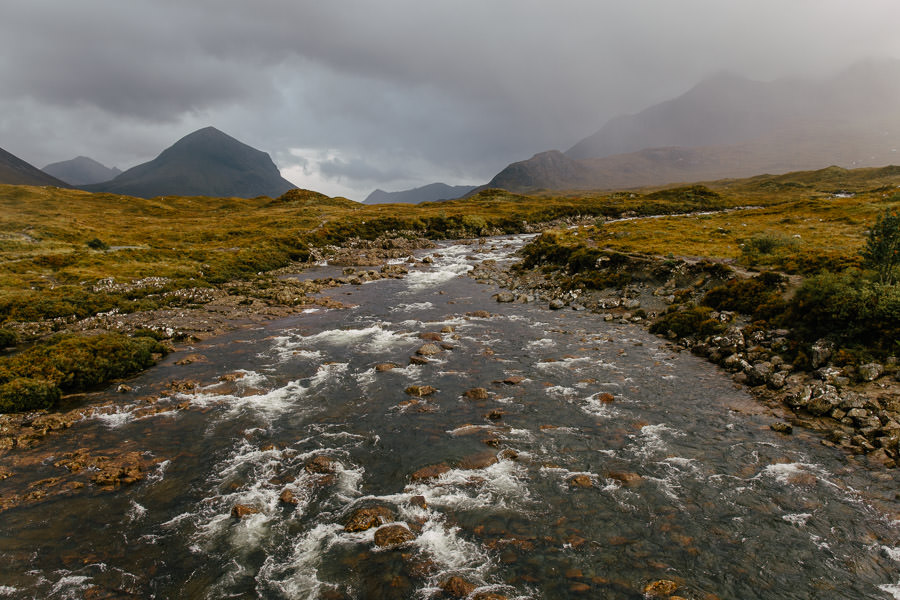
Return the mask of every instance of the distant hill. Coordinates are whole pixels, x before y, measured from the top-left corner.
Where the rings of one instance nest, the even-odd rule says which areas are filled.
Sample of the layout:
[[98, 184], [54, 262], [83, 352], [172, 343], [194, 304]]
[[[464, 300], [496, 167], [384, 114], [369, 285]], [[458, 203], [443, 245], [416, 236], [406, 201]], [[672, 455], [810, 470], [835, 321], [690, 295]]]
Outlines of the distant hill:
[[596, 133], [578, 142], [564, 154], [557, 151], [540, 153], [529, 159], [512, 164], [496, 175], [488, 185], [522, 193], [537, 189], [604, 189], [633, 187], [817, 169], [832, 165], [847, 167], [883, 166], [900, 160], [900, 59], [861, 63], [828, 80], [814, 83], [788, 79], [765, 84], [724, 73], [706, 80], [682, 96], [654, 106], [636, 114], [614, 118]]
[[212, 127], [207, 127], [187, 135], [165, 150], [155, 159], [127, 170], [110, 181], [82, 186], [84, 190], [95, 192], [108, 192], [147, 198], [166, 195], [252, 198], [258, 196], [278, 197], [296, 186], [283, 178], [268, 154], [253, 148]]
[[88, 157], [80, 156], [73, 159], [49, 164], [42, 169], [45, 173], [76, 186], [109, 181], [122, 173], [119, 168], [109, 168]]
[[10, 153], [0, 148], [0, 184], [24, 185], [70, 187], [68, 184], [48, 174]]
[[435, 183], [408, 190], [393, 192], [388, 192], [378, 189], [374, 191], [364, 200], [363, 204], [404, 203], [416, 203], [456, 199], [464, 196], [476, 188], [476, 186], [452, 186], [442, 183]]

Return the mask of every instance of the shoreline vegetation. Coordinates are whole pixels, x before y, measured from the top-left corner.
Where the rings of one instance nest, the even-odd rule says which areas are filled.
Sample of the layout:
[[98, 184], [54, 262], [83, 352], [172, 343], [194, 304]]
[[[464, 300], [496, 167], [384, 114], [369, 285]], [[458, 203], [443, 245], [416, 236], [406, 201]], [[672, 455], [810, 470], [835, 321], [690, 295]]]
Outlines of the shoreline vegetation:
[[[472, 276], [512, 288], [511, 301], [547, 300], [552, 308], [592, 308], [612, 319], [643, 323], [675, 344], [718, 363], [762, 400], [792, 408], [792, 423], [828, 430], [828, 442], [891, 468], [900, 460], [900, 395], [897, 385], [900, 330], [900, 287], [866, 252], [870, 232], [900, 208], [900, 167], [848, 170], [832, 167], [818, 171], [634, 191], [514, 194], [490, 188], [464, 200], [416, 205], [367, 205], [295, 189], [278, 198], [134, 198], [44, 187], [0, 186], [0, 346], [8, 348], [0, 356], [0, 414], [54, 409], [66, 395], [94, 391], [147, 368], [180, 343], [212, 336], [243, 323], [286, 316], [316, 305], [340, 306], [318, 293], [328, 287], [405, 274], [405, 266], [385, 263], [442, 240], [520, 233], [542, 233], [522, 251], [523, 263], [509, 274], [483, 264]], [[288, 277], [326, 258], [333, 265], [354, 265], [341, 276], [311, 281]], [[774, 424], [789, 433], [790, 422]]]

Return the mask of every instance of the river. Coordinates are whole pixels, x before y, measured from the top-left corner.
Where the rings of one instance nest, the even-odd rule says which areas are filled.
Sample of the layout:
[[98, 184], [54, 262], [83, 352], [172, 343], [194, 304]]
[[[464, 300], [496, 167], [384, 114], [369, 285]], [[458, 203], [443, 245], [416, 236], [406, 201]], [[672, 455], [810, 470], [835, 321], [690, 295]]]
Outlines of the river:
[[[675, 353], [639, 326], [609, 322], [587, 311], [548, 311], [545, 303], [495, 303], [497, 289], [464, 276], [473, 265], [486, 258], [507, 262], [524, 238], [505, 238], [478, 245], [447, 244], [429, 252], [435, 262], [412, 269], [407, 277], [333, 289], [329, 293], [353, 308], [314, 311], [206, 341], [190, 350], [199, 357], [186, 365], [180, 352], [128, 383], [135, 393], [168, 396], [188, 408], [144, 416], [112, 389], [107, 394], [120, 408], [76, 423], [64, 436], [46, 440], [29, 478], [53, 477], [55, 456], [81, 448], [128, 448], [152, 461], [146, 478], [111, 493], [91, 486], [0, 513], [0, 598], [441, 598], [441, 585], [454, 575], [468, 582], [469, 597], [490, 593], [509, 598], [643, 598], [645, 587], [660, 579], [674, 582], [679, 597], [698, 599], [900, 598], [900, 505], [894, 473], [868, 471], [809, 432], [781, 435], [768, 428], [775, 419], [717, 368], [687, 353]], [[344, 527], [355, 511], [378, 506], [387, 522], [409, 528], [413, 539], [395, 547], [374, 545], [376, 528], [349, 532]], [[173, 379], [196, 379], [200, 389], [165, 391]], [[26, 478], [0, 480], [0, 493], [9, 493]], [[409, 361], [426, 342], [437, 346], [418, 363]], [[236, 504], [251, 509], [239, 519], [231, 514]], [[431, 466], [436, 477], [425, 477], [420, 469]]]

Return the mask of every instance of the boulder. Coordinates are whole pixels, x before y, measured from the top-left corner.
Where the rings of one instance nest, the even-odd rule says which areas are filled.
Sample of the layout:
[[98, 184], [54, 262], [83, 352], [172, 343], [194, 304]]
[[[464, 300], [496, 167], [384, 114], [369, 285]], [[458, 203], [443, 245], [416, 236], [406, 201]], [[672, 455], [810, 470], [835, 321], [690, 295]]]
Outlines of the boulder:
[[495, 298], [498, 303], [511, 303], [515, 301], [515, 297], [513, 293], [506, 291], [496, 294]]
[[443, 351], [436, 344], [430, 343], [426, 343], [416, 350], [416, 354], [420, 356], [431, 356], [439, 354]]
[[824, 339], [820, 339], [812, 345], [810, 358], [812, 367], [816, 369], [827, 364], [833, 353], [834, 347], [833, 342]]
[[407, 395], [418, 397], [422, 397], [434, 394], [438, 390], [430, 385], [411, 385], [404, 390]]
[[344, 531], [351, 532], [365, 531], [373, 527], [377, 527], [390, 522], [394, 519], [394, 514], [390, 509], [384, 506], [373, 506], [375, 507], [362, 508], [358, 509], [351, 514], [344, 528]]
[[770, 427], [773, 431], [784, 434], [792, 434], [792, 426], [790, 423], [782, 422], [777, 422], [770, 425]]
[[230, 514], [232, 518], [241, 519], [252, 514], [255, 514], [260, 512], [258, 508], [251, 506], [243, 504], [235, 504], [232, 508]]
[[565, 308], [565, 303], [562, 299], [554, 298], [549, 303], [549, 308], [552, 310], [559, 310]]
[[652, 598], [663, 598], [672, 596], [678, 588], [678, 584], [676, 582], [669, 580], [657, 580], [646, 585], [643, 590], [645, 596]]
[[380, 547], [394, 547], [415, 539], [415, 535], [405, 526], [401, 525], [388, 525], [380, 527], [375, 533], [374, 538], [375, 544]]
[[284, 489], [279, 496], [279, 501], [285, 504], [298, 505], [299, 501], [291, 490], [287, 489]]
[[475, 585], [462, 578], [457, 576], [453, 576], [439, 583], [439, 586], [444, 593], [452, 598], [465, 598], [471, 594], [476, 589]]
[[410, 479], [413, 481], [421, 481], [436, 478], [445, 473], [451, 470], [447, 464], [443, 463], [425, 466], [419, 469], [410, 475]]
[[463, 395], [466, 399], [473, 400], [487, 400], [489, 397], [489, 392], [485, 388], [481, 387], [475, 387], [477, 388], [472, 388], [466, 391]]
[[884, 368], [881, 364], [872, 362], [858, 366], [858, 373], [861, 380], [866, 381], [873, 381], [881, 376], [884, 372]]
[[323, 474], [333, 474], [336, 469], [336, 464], [334, 460], [325, 455], [318, 455], [305, 465], [306, 471], [310, 473]]
[[568, 479], [568, 484], [573, 487], [585, 488], [589, 488], [593, 487], [593, 481], [589, 475], [582, 474], [578, 474]]
[[607, 477], [619, 482], [624, 487], [629, 488], [638, 486], [643, 482], [643, 478], [639, 474], [631, 472], [620, 472], [614, 471], [608, 473]]

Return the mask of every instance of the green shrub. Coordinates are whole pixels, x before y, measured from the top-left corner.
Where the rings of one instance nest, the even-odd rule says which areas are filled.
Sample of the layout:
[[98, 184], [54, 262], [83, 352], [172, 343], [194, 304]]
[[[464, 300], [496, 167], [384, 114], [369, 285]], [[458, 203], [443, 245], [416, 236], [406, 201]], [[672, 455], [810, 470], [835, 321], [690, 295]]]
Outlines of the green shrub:
[[18, 378], [0, 385], [0, 413], [18, 412], [41, 409], [52, 408], [58, 401], [61, 395], [60, 389], [51, 382], [47, 381], [28, 378]]
[[880, 283], [890, 285], [896, 282], [895, 272], [897, 265], [900, 264], [900, 214], [889, 209], [879, 216], [869, 232], [865, 246], [861, 253], [867, 267], [872, 269], [878, 274]]
[[15, 332], [8, 329], [0, 328], [0, 350], [9, 347], [15, 346], [18, 342], [18, 338]]
[[[27, 410], [57, 399], [62, 392], [76, 392], [94, 389], [114, 379], [129, 376], [155, 364], [155, 354], [165, 354], [168, 349], [155, 339], [143, 336], [129, 337], [115, 332], [93, 336], [60, 336], [16, 354], [0, 358], [0, 383], [7, 392], [5, 410]], [[23, 395], [28, 401], [14, 401], [15, 394]], [[27, 408], [9, 408], [21, 405]]]
[[680, 337], [686, 337], [694, 335], [704, 337], [721, 333], [726, 329], [725, 325], [719, 321], [710, 317], [712, 308], [704, 306], [690, 306], [671, 309], [659, 317], [650, 327], [651, 333], [667, 335], [670, 330]]
[[85, 243], [90, 248], [96, 250], [108, 250], [109, 246], [104, 242], [98, 238], [94, 238]]
[[785, 282], [784, 277], [776, 273], [766, 272], [755, 277], [747, 279], [734, 279], [727, 281], [724, 285], [711, 288], [700, 303], [716, 310], [736, 311], [744, 314], [753, 316], [754, 320], [767, 320], [782, 314], [786, 308], [786, 302], [781, 298], [780, 294]]

